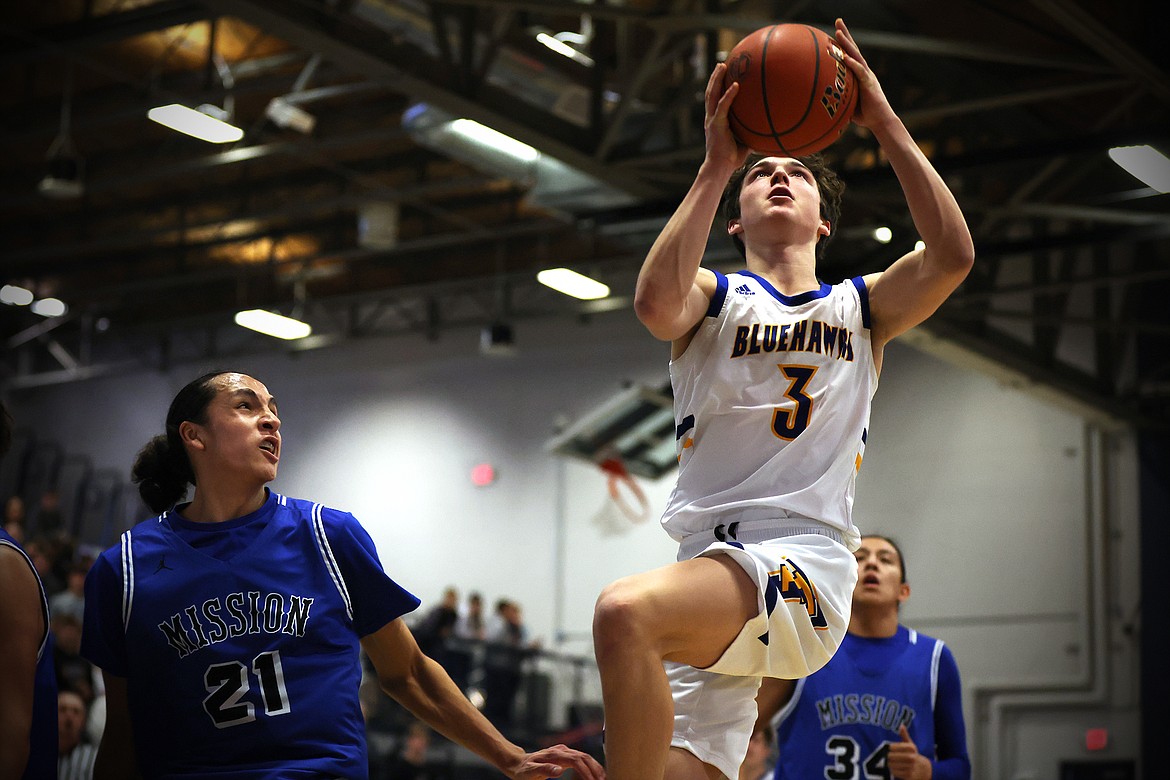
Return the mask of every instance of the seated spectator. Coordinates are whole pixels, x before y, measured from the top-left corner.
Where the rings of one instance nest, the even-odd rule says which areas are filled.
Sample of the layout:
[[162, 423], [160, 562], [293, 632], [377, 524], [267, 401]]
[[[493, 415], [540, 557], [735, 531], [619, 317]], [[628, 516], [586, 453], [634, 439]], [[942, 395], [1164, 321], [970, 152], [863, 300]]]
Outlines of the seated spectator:
[[59, 689], [69, 689], [77, 692], [84, 698], [88, 709], [93, 702], [96, 690], [95, 681], [96, 673], [92, 664], [80, 655], [82, 622], [70, 613], [51, 616], [50, 627], [55, 639], [54, 658]]
[[75, 563], [69, 570], [66, 582], [66, 589], [50, 598], [49, 606], [51, 615], [70, 614], [76, 617], [79, 623], [83, 620], [84, 610], [84, 585], [89, 566], [84, 563]]
[[13, 537], [17, 542], [23, 545], [26, 539], [26, 515], [24, 501], [19, 495], [12, 495], [6, 500], [5, 505], [3, 530]]
[[64, 529], [64, 520], [61, 512], [59, 494], [55, 489], [49, 488], [42, 493], [35, 516], [36, 534], [44, 536], [52, 536]]
[[82, 695], [76, 691], [65, 688], [58, 693], [58, 780], [90, 780], [93, 776], [93, 767], [97, 750], [95, 745], [89, 742], [86, 727], [88, 716], [88, 705]]
[[33, 564], [45, 590], [46, 594], [50, 598], [64, 590], [64, 582], [55, 571], [54, 546], [50, 540], [37, 534], [24, 545], [25, 550]]

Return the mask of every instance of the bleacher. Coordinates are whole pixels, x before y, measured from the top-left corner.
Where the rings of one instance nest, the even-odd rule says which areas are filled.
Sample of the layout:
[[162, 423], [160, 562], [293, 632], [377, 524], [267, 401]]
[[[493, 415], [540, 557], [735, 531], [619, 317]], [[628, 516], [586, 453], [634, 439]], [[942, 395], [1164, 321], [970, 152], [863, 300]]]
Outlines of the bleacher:
[[151, 514], [124, 472], [110, 468], [95, 468], [87, 456], [69, 452], [58, 442], [39, 438], [29, 429], [14, 430], [11, 450], [0, 463], [0, 499], [17, 494], [23, 499], [26, 510], [25, 533], [27, 538], [33, 538], [45, 531], [40, 516], [42, 494], [52, 489], [58, 494], [61, 517], [61, 529], [74, 538], [79, 547], [104, 549], [115, 543], [121, 532]]

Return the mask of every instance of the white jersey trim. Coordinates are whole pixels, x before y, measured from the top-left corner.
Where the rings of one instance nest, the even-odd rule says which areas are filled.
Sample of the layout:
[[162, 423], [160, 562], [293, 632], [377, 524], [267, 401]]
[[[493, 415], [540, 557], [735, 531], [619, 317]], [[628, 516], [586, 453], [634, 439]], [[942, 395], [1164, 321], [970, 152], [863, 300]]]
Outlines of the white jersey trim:
[[332, 551], [324, 529], [322, 518], [323, 504], [317, 503], [312, 506], [312, 515], [313, 527], [319, 551], [330, 575], [345, 605], [347, 615], [352, 621], [353, 617], [352, 604], [345, 581]]

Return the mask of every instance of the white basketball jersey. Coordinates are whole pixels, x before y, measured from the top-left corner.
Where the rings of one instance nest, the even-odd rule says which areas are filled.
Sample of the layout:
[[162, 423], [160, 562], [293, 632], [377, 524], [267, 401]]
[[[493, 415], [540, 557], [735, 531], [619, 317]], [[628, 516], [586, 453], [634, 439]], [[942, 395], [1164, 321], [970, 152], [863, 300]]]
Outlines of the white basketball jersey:
[[705, 317], [684, 354], [670, 363], [680, 471], [661, 523], [675, 540], [733, 522], [770, 521], [801, 528], [823, 524], [839, 532], [851, 550], [860, 539], [851, 517], [856, 475], [862, 459], [877, 376], [872, 353], [867, 288], [860, 277], [791, 297], [780, 294], [767, 280], [746, 271], [725, 276], [716, 272], [718, 286]]

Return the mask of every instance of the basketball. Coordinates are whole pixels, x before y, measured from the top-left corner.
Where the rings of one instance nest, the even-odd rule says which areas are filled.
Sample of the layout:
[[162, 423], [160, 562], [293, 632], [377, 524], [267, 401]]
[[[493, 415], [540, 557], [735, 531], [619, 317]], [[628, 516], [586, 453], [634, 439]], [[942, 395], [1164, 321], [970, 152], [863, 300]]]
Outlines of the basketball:
[[725, 88], [738, 80], [739, 89], [730, 108], [729, 117], [730, 128], [740, 143], [756, 152], [769, 155], [804, 156], [823, 150], [839, 138], [851, 120], [858, 98], [856, 78], [845, 64], [843, 53], [833, 37], [817, 28], [805, 24], [787, 23], [760, 28], [743, 39], [729, 52], [724, 80]]

